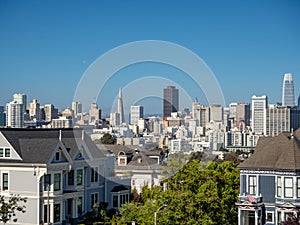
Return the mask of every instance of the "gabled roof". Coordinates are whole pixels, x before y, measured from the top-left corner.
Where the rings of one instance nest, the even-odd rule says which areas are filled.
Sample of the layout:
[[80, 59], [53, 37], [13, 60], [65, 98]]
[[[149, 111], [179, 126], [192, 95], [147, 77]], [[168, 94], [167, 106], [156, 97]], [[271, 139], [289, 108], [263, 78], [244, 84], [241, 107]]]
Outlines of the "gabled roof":
[[245, 168], [260, 169], [283, 170], [291, 170], [293, 171], [300, 170], [300, 129], [292, 134], [289, 132], [285, 132], [275, 137], [260, 137], [258, 143], [256, 147], [253, 155], [247, 160], [242, 163], [238, 166], [241, 169]]
[[[37, 163], [46, 164], [49, 160], [52, 154], [60, 140], [59, 138], [61, 137], [61, 141], [66, 148], [72, 158], [74, 157], [76, 153], [78, 148], [78, 144], [82, 141], [82, 129], [22, 129], [8, 128], [4, 128], [0, 130], [3, 135], [16, 151], [23, 160], [13, 160], [14, 162], [33, 163]], [[96, 158], [104, 157], [104, 154], [100, 152], [95, 144], [91, 140], [88, 135], [84, 134], [84, 141], [93, 157]], [[7, 159], [0, 159], [0, 162], [12, 162], [11, 160]]]

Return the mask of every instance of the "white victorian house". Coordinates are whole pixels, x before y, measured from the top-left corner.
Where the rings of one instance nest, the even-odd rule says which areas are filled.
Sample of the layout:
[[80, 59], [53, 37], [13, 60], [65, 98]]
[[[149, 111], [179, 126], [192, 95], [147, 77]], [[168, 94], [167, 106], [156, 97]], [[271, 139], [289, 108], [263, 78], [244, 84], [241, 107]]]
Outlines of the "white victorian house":
[[[14, 193], [27, 198], [26, 209], [26, 213], [17, 213], [17, 222], [12, 224], [38, 224], [42, 223], [63, 224], [76, 224], [81, 216], [104, 203], [111, 209], [114, 201], [121, 201], [121, 199], [116, 199], [114, 190], [121, 184], [115, 179], [107, 179], [114, 174], [114, 161], [113, 157], [107, 156], [102, 153], [91, 140], [82, 130], [64, 129], [0, 129], [0, 195], [8, 197]], [[124, 189], [122, 193], [129, 195], [130, 190], [130, 186], [124, 184]]]

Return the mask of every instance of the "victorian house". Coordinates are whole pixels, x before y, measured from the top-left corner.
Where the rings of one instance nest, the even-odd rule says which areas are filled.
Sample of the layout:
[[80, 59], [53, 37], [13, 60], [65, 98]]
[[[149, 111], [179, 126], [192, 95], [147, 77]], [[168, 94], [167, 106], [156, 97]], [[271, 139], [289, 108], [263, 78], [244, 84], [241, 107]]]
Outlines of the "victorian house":
[[[42, 223], [47, 224], [76, 224], [81, 217], [88, 212], [95, 210], [99, 210], [101, 203], [111, 209], [114, 201], [121, 202], [128, 201], [130, 190], [130, 186], [117, 179], [110, 179], [114, 174], [114, 158], [108, 155], [103, 154], [86, 134], [82, 130], [64, 129], [0, 129], [0, 195], [8, 197], [14, 194], [27, 198], [26, 207], [26, 213], [18, 213], [16, 216], [18, 220], [15, 224], [38, 224]], [[119, 186], [123, 186], [125, 190], [121, 191], [127, 198], [121, 199], [116, 198], [116, 191]]]
[[275, 137], [260, 137], [254, 153], [250, 158], [239, 165], [240, 173], [240, 193], [237, 204], [238, 208], [238, 225], [260, 225], [265, 224], [276, 225], [299, 212], [300, 204], [300, 128], [296, 132], [288, 133], [282, 133]]

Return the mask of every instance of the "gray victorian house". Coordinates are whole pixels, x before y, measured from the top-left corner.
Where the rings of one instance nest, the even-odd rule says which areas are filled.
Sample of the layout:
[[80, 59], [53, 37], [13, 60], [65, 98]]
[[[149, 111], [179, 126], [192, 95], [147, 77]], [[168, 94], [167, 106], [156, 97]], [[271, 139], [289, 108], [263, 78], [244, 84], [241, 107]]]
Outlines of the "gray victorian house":
[[240, 195], [236, 204], [238, 207], [238, 225], [260, 225], [264, 224], [277, 225], [286, 220], [291, 216], [295, 215], [299, 211], [300, 205], [300, 128], [296, 132], [288, 133], [282, 133], [275, 137], [260, 137], [254, 153], [250, 158], [239, 165], [240, 173]]

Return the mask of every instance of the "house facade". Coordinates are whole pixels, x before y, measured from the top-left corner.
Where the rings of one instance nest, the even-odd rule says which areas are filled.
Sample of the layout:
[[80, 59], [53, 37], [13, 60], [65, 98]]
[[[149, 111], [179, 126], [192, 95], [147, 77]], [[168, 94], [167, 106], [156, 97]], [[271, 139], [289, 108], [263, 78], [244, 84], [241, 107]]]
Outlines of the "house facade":
[[254, 153], [250, 158], [239, 165], [240, 173], [240, 193], [237, 204], [238, 208], [238, 225], [261, 225], [265, 224], [272, 225], [277, 225], [286, 220], [290, 217], [297, 214], [300, 209], [300, 128], [296, 132], [288, 133], [282, 133], [278, 136], [274, 137], [260, 137]]
[[115, 175], [120, 178], [128, 177], [131, 181], [131, 189], [136, 189], [137, 193], [141, 193], [144, 186], [147, 185], [149, 188], [153, 186], [160, 186], [163, 179], [162, 171], [164, 166], [164, 161], [163, 163], [164, 155], [161, 151], [153, 150], [152, 151], [141, 149], [137, 146], [113, 145], [103, 145], [98, 148], [108, 151], [109, 150], [114, 155], [115, 159]]
[[[98, 210], [102, 203], [112, 209], [114, 192], [112, 192], [116, 185], [120, 185], [118, 180], [108, 179], [113, 176], [114, 168], [114, 158], [102, 153], [86, 134], [82, 130], [64, 129], [0, 129], [0, 195], [8, 197], [14, 194], [27, 198], [26, 207], [26, 213], [16, 213], [17, 221], [10, 224], [38, 224], [42, 223], [47, 224], [76, 224], [83, 215], [94, 210]], [[129, 195], [130, 187], [125, 185], [126, 190], [123, 192]]]

